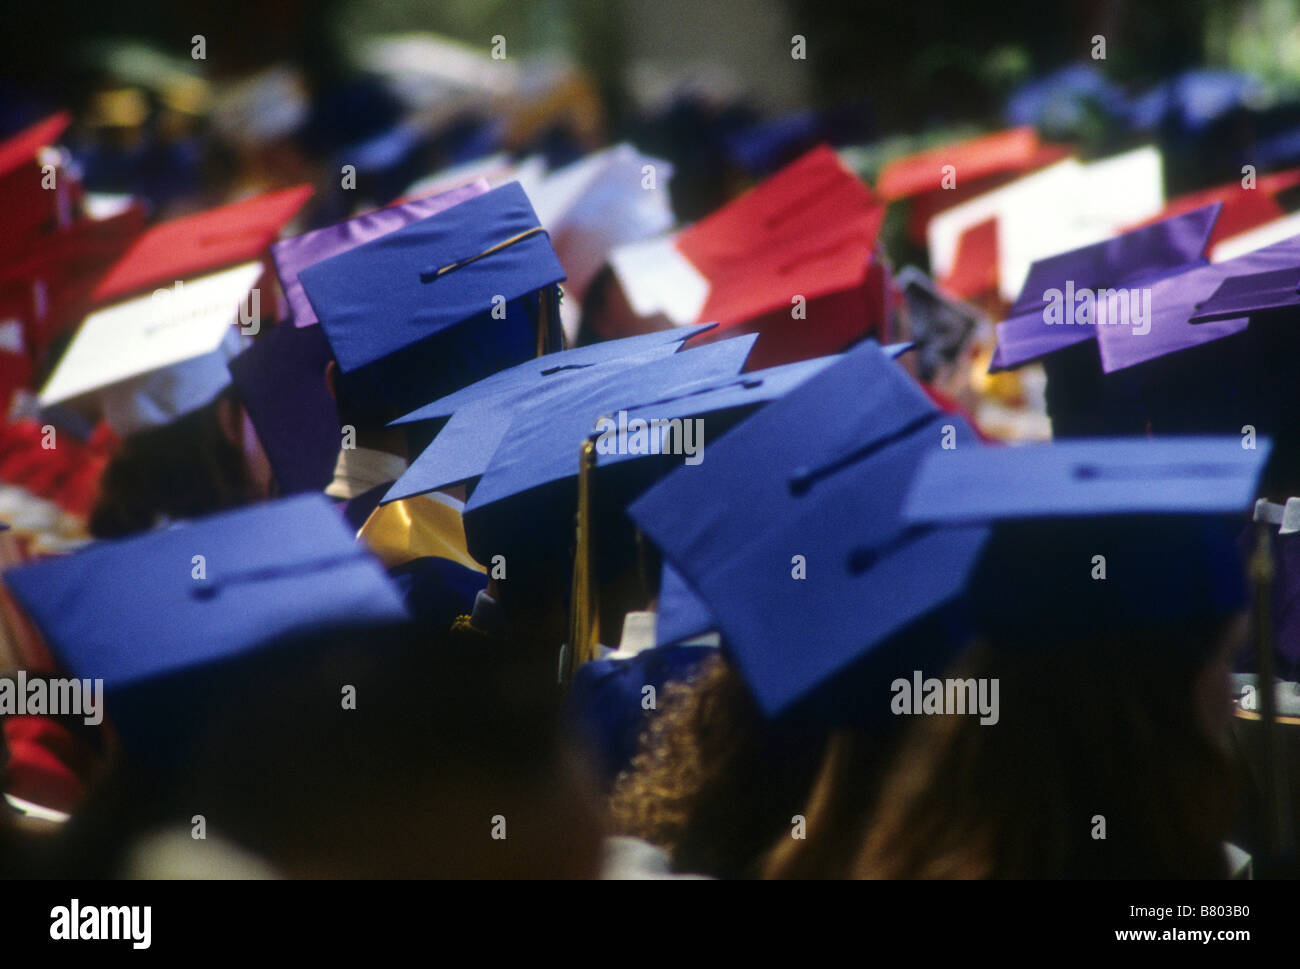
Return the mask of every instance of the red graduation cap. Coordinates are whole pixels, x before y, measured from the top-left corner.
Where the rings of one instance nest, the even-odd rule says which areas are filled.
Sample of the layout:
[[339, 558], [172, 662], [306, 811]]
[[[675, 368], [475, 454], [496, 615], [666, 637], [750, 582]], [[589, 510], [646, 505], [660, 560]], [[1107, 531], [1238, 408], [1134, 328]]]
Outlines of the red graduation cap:
[[313, 190], [308, 184], [269, 193], [157, 225], [146, 231], [117, 262], [95, 289], [91, 297], [97, 302], [108, 302], [135, 292], [181, 280], [238, 263], [264, 258], [266, 249], [312, 194]]
[[869, 236], [872, 246], [883, 218], [883, 205], [871, 190], [845, 167], [831, 148], [820, 145], [706, 218], [679, 232], [675, 246], [711, 281], [728, 268], [777, 247], [804, 248], [811, 241], [826, 245], [826, 234], [854, 226]]
[[1283, 217], [1286, 213], [1276, 199], [1278, 195], [1300, 184], [1300, 167], [1286, 171], [1257, 177], [1254, 188], [1246, 189], [1239, 180], [1181, 195], [1168, 201], [1160, 213], [1129, 228], [1137, 228], [1216, 203], [1223, 204], [1209, 241], [1207, 249], [1212, 249], [1219, 242]]
[[[887, 317], [887, 272], [873, 257], [886, 206], [842, 164], [833, 150], [821, 145], [710, 216], [679, 233], [674, 246], [709, 281], [709, 294], [695, 322], [719, 322], [707, 339], [723, 339], [746, 331], [760, 334], [747, 366], [763, 368], [838, 351], [864, 336], [879, 331]], [[804, 299], [796, 314], [797, 297]]]
[[56, 223], [61, 188], [56, 181], [54, 190], [43, 187], [43, 175], [39, 159], [41, 150], [55, 143], [71, 122], [71, 116], [64, 111], [43, 120], [0, 143], [0, 196], [5, 204], [4, 233], [0, 237], [0, 256], [24, 248], [31, 236]]
[[[1021, 127], [965, 140], [901, 157], [888, 163], [881, 169], [876, 190], [887, 201], [909, 200], [908, 235], [916, 244], [925, 245], [927, 223], [938, 213], [1058, 161], [1072, 153], [1069, 145], [1041, 143], [1033, 127]], [[945, 182], [945, 166], [952, 166], [956, 182]]]
[[21, 254], [17, 254], [0, 265], [0, 299], [11, 310], [1, 318], [18, 320], [23, 327], [25, 348], [35, 360], [60, 333], [78, 323], [89, 310], [91, 293], [102, 277], [145, 228], [144, 208], [135, 204], [112, 217], [100, 220], [82, 219], [70, 226], [42, 236]]
[[877, 192], [889, 202], [913, 197], [944, 189], [944, 166], [954, 166], [958, 184], [1008, 172], [1022, 172], [1037, 159], [1042, 146], [1033, 128], [1027, 126], [977, 137], [900, 157], [884, 165], [877, 180]]

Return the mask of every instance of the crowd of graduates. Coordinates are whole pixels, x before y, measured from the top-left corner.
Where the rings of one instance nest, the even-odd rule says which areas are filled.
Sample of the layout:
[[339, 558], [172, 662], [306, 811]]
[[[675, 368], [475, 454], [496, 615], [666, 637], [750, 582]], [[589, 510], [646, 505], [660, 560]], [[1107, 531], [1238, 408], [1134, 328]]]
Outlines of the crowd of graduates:
[[[283, 66], [210, 88], [162, 58], [107, 69], [77, 115], [6, 104], [0, 154], [0, 581], [0, 872], [12, 877], [865, 878], [1210, 878], [1295, 875], [1300, 737], [1300, 403], [1291, 377], [1300, 341], [1300, 216], [1291, 214], [1300, 150], [1280, 135], [1223, 138], [1268, 115], [1251, 77], [1203, 70], [1126, 92], [1088, 63], [1057, 71], [1015, 92], [1002, 127], [871, 140], [833, 111], [758, 118], [689, 92], [611, 144], [597, 87], [576, 68], [521, 82], [489, 55], [429, 37], [373, 45], [367, 71], [313, 99]], [[1221, 167], [1192, 172], [1177, 159], [1212, 142]], [[1101, 113], [1114, 142], [1101, 154], [1080, 134]]]

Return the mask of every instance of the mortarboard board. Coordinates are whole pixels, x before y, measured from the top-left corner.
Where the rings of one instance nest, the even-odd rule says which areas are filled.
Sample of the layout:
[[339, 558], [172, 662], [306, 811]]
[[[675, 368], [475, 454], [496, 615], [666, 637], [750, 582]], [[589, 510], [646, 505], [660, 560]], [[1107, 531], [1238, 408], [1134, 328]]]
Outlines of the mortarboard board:
[[545, 315], [538, 302], [550, 298], [541, 292], [561, 282], [565, 275], [521, 186], [510, 183], [316, 264], [298, 274], [345, 376], [367, 396], [384, 398], [405, 411], [537, 354], [539, 319]]
[[320, 328], [302, 329], [286, 323], [276, 326], [227, 364], [232, 381], [267, 456], [282, 494], [323, 490], [332, 478], [341, 441], [337, 406], [324, 378], [330, 356], [329, 346]]
[[651, 685], [659, 696], [669, 683], [686, 681], [702, 661], [715, 654], [715, 647], [699, 645], [675, 645], [643, 650], [628, 658], [602, 658], [584, 664], [577, 670], [568, 701], [570, 708], [576, 712], [579, 726], [594, 756], [597, 778], [605, 788], [611, 786], [620, 771], [628, 766], [637, 752], [638, 743], [648, 715], [642, 706], [645, 687]]
[[[915, 526], [996, 522], [996, 533], [973, 585], [972, 597], [985, 629], [1008, 639], [1045, 640], [1045, 625], [1069, 637], [1198, 615], [1227, 615], [1245, 605], [1245, 586], [1236, 544], [1271, 446], [1266, 439], [1254, 450], [1244, 450], [1238, 437], [1153, 439], [1095, 439], [1004, 449], [972, 449], [928, 456], [914, 480], [903, 514]], [[1015, 608], [1007, 608], [1006, 595], [1015, 595]]]
[[[480, 477], [487, 468], [520, 409], [543, 409], [553, 395], [575, 392], [580, 385], [607, 383], [621, 372], [676, 353], [684, 341], [703, 327], [684, 332], [678, 331], [650, 334], [545, 355], [480, 381], [414, 413], [456, 411], [383, 497], [388, 502]], [[748, 344], [728, 343], [725, 352], [734, 362], [734, 373], [744, 365]], [[621, 344], [617, 355], [609, 350]]]
[[474, 401], [508, 391], [539, 388], [557, 378], [562, 381], [566, 376], [587, 368], [626, 357], [637, 357], [647, 352], [675, 353], [691, 338], [712, 328], [717, 324], [707, 323], [670, 331], [659, 331], [638, 336], [606, 341], [542, 355], [497, 372], [429, 403], [392, 422], [398, 425], [450, 416], [458, 409]]
[[334, 225], [276, 242], [271, 247], [271, 253], [296, 326], [307, 326], [318, 322], [316, 314], [299, 280], [299, 273], [309, 266], [456, 205], [460, 202], [488, 191], [488, 183], [481, 178], [470, 183], [440, 194], [412, 200], [363, 214]]
[[928, 457], [915, 480], [905, 503], [904, 516], [915, 524], [956, 523], [1014, 519], [1174, 513], [1191, 514], [1239, 514], [1253, 506], [1259, 473], [1271, 445], [1265, 440], [1256, 450], [1244, 449], [1237, 437], [1175, 437], [1151, 439], [1086, 439], [1017, 447], [957, 450]]
[[1219, 208], [1215, 204], [1126, 232], [1113, 238], [1039, 260], [1032, 264], [1020, 293], [1004, 321], [997, 325], [998, 344], [989, 371], [1011, 368], [1081, 342], [1100, 339], [1099, 332], [1116, 326], [1068, 324], [1076, 319], [1074, 301], [1068, 301], [1062, 324], [1048, 320], [1046, 295], [1050, 290], [1078, 292], [1138, 287], [1146, 281], [1168, 276], [1205, 264], [1203, 254]]
[[[572, 524], [569, 510], [574, 507], [580, 448], [602, 416], [634, 409], [637, 404], [699, 392], [708, 394], [724, 384], [733, 388], [731, 396], [724, 392], [712, 402], [725, 407], [745, 397], [739, 374], [754, 343], [753, 335], [706, 345], [625, 368], [610, 366], [610, 375], [572, 382], [545, 397], [536, 407], [521, 406], [512, 414], [510, 423], [465, 505], [464, 522], [470, 553], [481, 563], [512, 548], [530, 558], [536, 549], [568, 547]], [[634, 467], [603, 475], [605, 492], [622, 497], [641, 488], [669, 464], [682, 460], [680, 455], [646, 451]], [[760, 400], [765, 386], [760, 379], [749, 392], [754, 403]], [[619, 499], [605, 504], [618, 509]]]
[[616, 249], [611, 255], [610, 264], [634, 313], [644, 318], [661, 314], [676, 326], [707, 320], [719, 321], [718, 339], [741, 331], [761, 333], [751, 365], [759, 368], [838, 351], [880, 326], [885, 316], [884, 268], [874, 260], [876, 241], [884, 216], [884, 204], [847, 169], [832, 150], [824, 146], [813, 150], [711, 215], [669, 238]]
[[1194, 267], [1173, 276], [1150, 283], [1150, 330], [1139, 339], [1134, 333], [1114, 333], [1123, 327], [1095, 327], [1103, 365], [1107, 373], [1159, 359], [1245, 330], [1249, 322], [1246, 318], [1224, 319], [1218, 316], [1199, 323], [1190, 323], [1201, 303], [1211, 300], [1226, 279], [1241, 276], [1255, 276], [1255, 282], [1249, 285], [1237, 283], [1228, 292], [1243, 292], [1237, 286], [1257, 289], [1262, 279], [1259, 274], [1279, 270], [1300, 269], [1300, 237], [1295, 236], [1227, 261]]
[[263, 271], [260, 263], [253, 262], [190, 280], [173, 289], [130, 299], [99, 310], [86, 318], [38, 397], [43, 407], [94, 392], [104, 409], [105, 417], [119, 434], [165, 423], [209, 402], [230, 382], [226, 362], [240, 350], [239, 322], [244, 300]]
[[[656, 645], [662, 646], [676, 644], [701, 635], [715, 629], [717, 624], [704, 601], [690, 586], [686, 579], [669, 562], [664, 562], [661, 569], [657, 608], [658, 618], [656, 625]], [[884, 347], [883, 352], [892, 359], [900, 355], [911, 345], [901, 344]]]
[[181, 724], [152, 720], [149, 703], [134, 704], [135, 689], [186, 674], [199, 684], [212, 666], [253, 654], [266, 645], [289, 635], [405, 620], [407, 611], [376, 561], [354, 539], [324, 496], [300, 496], [241, 509], [124, 540], [100, 543], [79, 552], [9, 571], [4, 578], [65, 669], [77, 677], [103, 680], [110, 714], [130, 749], [137, 753], [170, 745]]
[[1248, 74], [1220, 69], [1193, 69], [1164, 80], [1130, 101], [1124, 112], [1129, 124], [1138, 129], [1176, 126], [1182, 132], [1193, 134], [1202, 132], [1215, 120], [1233, 110], [1258, 99], [1263, 92], [1261, 80]]
[[1271, 311], [1293, 309], [1300, 305], [1300, 266], [1227, 277], [1208, 299], [1200, 302], [1188, 322], [1194, 324], [1218, 320], [1237, 319]]
[[720, 141], [727, 158], [752, 177], [759, 177], [770, 172], [781, 164], [817, 144], [828, 139], [830, 119], [813, 110], [805, 109], [767, 120], [762, 120], [739, 129], [722, 131]]
[[894, 201], [944, 189], [944, 166], [952, 165], [962, 181], [972, 181], [1009, 170], [1020, 170], [1037, 156], [1041, 144], [1033, 127], [1025, 126], [967, 139], [893, 159], [882, 167], [876, 182], [876, 190], [885, 200]]
[[[954, 606], [988, 533], [983, 526], [912, 530], [901, 520], [901, 502], [919, 461], [949, 436], [959, 449], [978, 446], [963, 420], [939, 413], [912, 379], [872, 344], [864, 344], [743, 422], [714, 444], [705, 463], [673, 472], [632, 504], [628, 512], [712, 615], [762, 711], [772, 717], [808, 703], [818, 716], [853, 722], [887, 707], [887, 685], [898, 670], [908, 671], [955, 648], [952, 635], [938, 635], [955, 618]], [[864, 707], [861, 690], [879, 686], [882, 702]], [[728, 496], [725, 502], [698, 502], [699, 494]], [[912, 637], [922, 627], [936, 633], [933, 637]]]
[[1073, 133], [1082, 126], [1091, 111], [1099, 111], [1114, 123], [1122, 121], [1130, 110], [1130, 104], [1123, 90], [1112, 82], [1093, 64], [1075, 63], [1023, 83], [1014, 89], [1006, 101], [1004, 114], [1009, 123], [1019, 125], [1034, 125], [1040, 129], [1063, 133]]
[[158, 285], [168, 285], [214, 269], [262, 258], [266, 249], [312, 194], [311, 186], [299, 186], [266, 194], [153, 226], [137, 239], [94, 290], [93, 298], [101, 303]]

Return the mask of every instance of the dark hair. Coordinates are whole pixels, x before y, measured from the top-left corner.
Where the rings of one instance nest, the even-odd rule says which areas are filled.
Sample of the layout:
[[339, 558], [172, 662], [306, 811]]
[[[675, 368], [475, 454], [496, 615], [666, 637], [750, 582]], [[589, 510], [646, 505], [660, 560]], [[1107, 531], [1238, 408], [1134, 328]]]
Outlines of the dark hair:
[[[163, 828], [190, 827], [193, 814], [203, 814], [209, 832], [252, 852], [289, 877], [553, 877], [594, 875], [598, 866], [600, 830], [586, 773], [570, 745], [555, 690], [535, 667], [477, 643], [431, 645], [420, 627], [403, 624], [355, 627], [289, 636], [245, 656], [152, 682], [154, 721], [188, 733], [184, 755], [159, 764], [126, 750], [67, 827], [60, 876], [119, 876], [126, 849], [142, 835]], [[503, 815], [508, 837], [495, 841], [491, 831], [495, 815]]]
[[987, 726], [970, 716], [922, 716], [908, 735], [884, 787], [854, 870], [862, 878], [1208, 878], [1226, 874], [1222, 845], [1233, 815], [1232, 778], [1226, 753], [1200, 722], [1194, 696], [1197, 680], [1222, 643], [1226, 624], [1189, 622], [1164, 628], [1038, 644], [1038, 649], [980, 642], [969, 649], [952, 676], [998, 679], [1001, 697], [999, 722]]
[[100, 483], [99, 494], [90, 515], [89, 529], [96, 538], [120, 537], [151, 529], [161, 517], [180, 519], [196, 517], [245, 504], [257, 497], [241, 449], [224, 434], [218, 410], [222, 397], [161, 427], [139, 431], [126, 437], [108, 464]]

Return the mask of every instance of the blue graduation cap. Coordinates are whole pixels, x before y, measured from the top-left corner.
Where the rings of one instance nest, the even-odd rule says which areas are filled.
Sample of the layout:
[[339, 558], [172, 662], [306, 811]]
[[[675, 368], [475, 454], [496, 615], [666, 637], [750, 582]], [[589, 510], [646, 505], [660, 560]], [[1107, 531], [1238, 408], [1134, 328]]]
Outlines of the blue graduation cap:
[[320, 327], [298, 328], [288, 323], [275, 327], [227, 364], [234, 386], [254, 426], [282, 494], [323, 490], [331, 480], [341, 442], [338, 410], [324, 378], [331, 351]]
[[1172, 123], [1181, 131], [1193, 134], [1201, 133], [1219, 118], [1238, 108], [1246, 105], [1261, 93], [1262, 85], [1258, 78], [1244, 73], [1224, 70], [1197, 69], [1184, 72], [1161, 82], [1129, 103], [1126, 112], [1130, 124], [1136, 129], [1151, 129]]
[[1057, 133], [1078, 131], [1087, 120], [1090, 112], [1100, 112], [1106, 119], [1121, 120], [1129, 109], [1128, 101], [1122, 89], [1108, 80], [1100, 70], [1089, 64], [1071, 64], [1051, 73], [1024, 83], [1013, 91], [1005, 103], [1004, 116], [1010, 126], [1034, 125], [1042, 130]]
[[403, 413], [538, 354], [539, 349], [558, 344], [558, 284], [565, 274], [520, 184], [512, 182], [303, 270], [299, 278], [322, 324], [340, 369], [354, 393], [384, 400]]
[[[626, 368], [607, 363], [610, 374], [575, 379], [531, 405], [525, 400], [512, 409], [510, 422], [465, 506], [464, 519], [469, 551], [480, 563], [511, 550], [531, 556], [524, 548], [569, 547], [573, 525], [568, 510], [575, 506], [580, 447], [594, 431], [597, 419], [657, 398], [665, 399], [694, 391], [707, 391], [726, 385], [733, 388], [757, 335], [751, 334], [684, 351]], [[638, 467], [623, 474], [605, 476], [611, 493], [632, 493], [684, 456], [646, 450]], [[728, 401], [719, 397], [715, 403], [726, 405]]]
[[1271, 446], [1265, 438], [1252, 450], [1242, 449], [1240, 437], [1084, 440], [1016, 448], [987, 448], [927, 456], [908, 497], [903, 516], [916, 528], [980, 522], [996, 523], [995, 534], [971, 583], [973, 618], [981, 630], [1004, 642], [1025, 644], [1139, 628], [1154, 623], [1229, 615], [1246, 605], [1246, 590], [1238, 541]]
[[669, 683], [686, 681], [699, 665], [715, 653], [714, 647], [695, 645], [644, 649], [629, 659], [605, 658], [586, 663], [577, 670], [568, 703], [575, 714], [580, 729], [593, 753], [598, 779], [605, 788], [610, 787], [620, 771], [629, 765], [636, 753], [639, 738], [648, 717], [641, 703], [647, 684], [660, 694]]
[[908, 495], [903, 515], [914, 524], [928, 524], [1052, 517], [1174, 513], [1189, 514], [1238, 514], [1252, 506], [1260, 472], [1272, 446], [1266, 438], [1254, 449], [1243, 448], [1240, 436], [1141, 439], [1082, 439], [1050, 444], [947, 452], [928, 458]]
[[602, 342], [546, 354], [502, 370], [431, 402], [391, 422], [396, 425], [447, 417], [469, 403], [504, 392], [538, 390], [553, 382], [560, 383], [566, 378], [599, 364], [649, 353], [654, 355], [675, 353], [691, 338], [716, 327], [717, 323], [705, 323], [672, 330], [658, 331], [647, 334]]
[[[902, 499], [922, 458], [948, 441], [959, 450], [978, 446], [973, 432], [961, 419], [939, 413], [914, 381], [872, 343], [865, 343], [744, 421], [712, 445], [705, 463], [673, 472], [630, 505], [629, 513], [716, 621], [729, 652], [765, 715], [778, 716], [799, 709], [833, 722], [868, 723], [887, 713], [892, 678], [945, 660], [961, 643], [961, 595], [989, 532], [985, 526], [915, 529], [901, 518]], [[724, 501], [699, 501], [699, 495], [727, 496]]]
[[[588, 364], [537, 364], [577, 351], [549, 354], [513, 369], [514, 380], [497, 380], [498, 374], [450, 396], [458, 399], [455, 412], [397, 481], [385, 492], [382, 501], [386, 503], [478, 478], [485, 472], [519, 410], [543, 408], [547, 400], [559, 394], [576, 392], [580, 386], [607, 384], [619, 374], [631, 379], [631, 372], [645, 363], [675, 354], [681, 342], [660, 340], [640, 342], [641, 350], [636, 356], [621, 356]], [[748, 352], [748, 346], [731, 342], [724, 354], [734, 355], [734, 372], [738, 372]], [[499, 389], [494, 394], [480, 395], [477, 391], [481, 384], [491, 384]], [[439, 411], [444, 406], [439, 401], [429, 406]], [[694, 357], [688, 364], [708, 362]]]
[[758, 122], [740, 130], [722, 135], [722, 141], [728, 157], [749, 174], [759, 176], [766, 175], [804, 151], [810, 149], [825, 138], [827, 121], [814, 110], [802, 110], [773, 119]]
[[657, 605], [657, 618], [655, 632], [656, 646], [665, 646], [683, 642], [715, 629], [717, 624], [703, 599], [691, 588], [683, 576], [668, 562], [662, 564]]
[[304, 495], [245, 508], [119, 541], [104, 542], [65, 557], [41, 561], [6, 573], [5, 580], [65, 668], [78, 678], [103, 679], [110, 713], [129, 749], [145, 752], [172, 744], [167, 734], [180, 731], [180, 724], [152, 720], [153, 704], [133, 702], [139, 688], [158, 682], [174, 683], [180, 677], [200, 684], [210, 668], [250, 655], [283, 638], [336, 629], [406, 621], [406, 608], [377, 561], [355, 541], [330, 501], [321, 495]]

